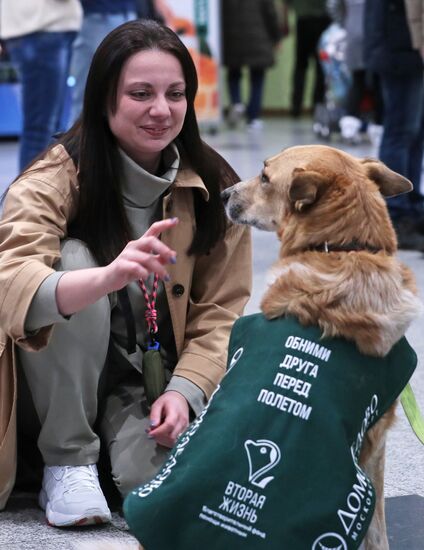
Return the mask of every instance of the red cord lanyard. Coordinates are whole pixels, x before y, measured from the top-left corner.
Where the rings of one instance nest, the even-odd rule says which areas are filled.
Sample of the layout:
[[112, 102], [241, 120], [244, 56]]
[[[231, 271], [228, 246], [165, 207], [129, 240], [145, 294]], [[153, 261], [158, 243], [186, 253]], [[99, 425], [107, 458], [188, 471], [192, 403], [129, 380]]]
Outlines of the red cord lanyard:
[[146, 304], [145, 317], [150, 337], [150, 343], [147, 349], [159, 349], [159, 344], [156, 340], [155, 336], [158, 332], [157, 317], [156, 303], [158, 286], [158, 281], [159, 277], [157, 273], [155, 273], [152, 287], [152, 291], [150, 297], [143, 280], [139, 280], [138, 282], [143, 294]]

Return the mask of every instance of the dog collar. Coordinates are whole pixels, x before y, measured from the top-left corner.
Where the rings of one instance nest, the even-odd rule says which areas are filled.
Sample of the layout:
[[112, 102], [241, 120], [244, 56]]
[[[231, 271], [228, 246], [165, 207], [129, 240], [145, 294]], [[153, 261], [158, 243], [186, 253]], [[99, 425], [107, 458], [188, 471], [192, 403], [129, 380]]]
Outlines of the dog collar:
[[366, 244], [362, 244], [356, 241], [344, 244], [331, 244], [326, 241], [324, 243], [310, 247], [308, 250], [312, 251], [325, 252], [327, 253], [332, 252], [338, 252], [361, 251], [366, 251], [370, 252], [374, 254], [382, 251], [382, 248], [375, 247], [371, 245]]

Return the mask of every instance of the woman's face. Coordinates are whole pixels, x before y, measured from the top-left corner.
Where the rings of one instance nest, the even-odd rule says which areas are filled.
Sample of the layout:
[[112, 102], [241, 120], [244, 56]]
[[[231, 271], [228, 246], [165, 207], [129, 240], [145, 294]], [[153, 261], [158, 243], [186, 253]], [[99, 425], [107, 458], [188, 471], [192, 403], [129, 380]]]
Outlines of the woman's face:
[[179, 60], [171, 54], [156, 50], [145, 50], [132, 55], [123, 66], [118, 82], [115, 114], [109, 111], [108, 120], [110, 128], [117, 140], [119, 145], [128, 156], [145, 169], [151, 172], [155, 172], [159, 164], [161, 153], [180, 133], [187, 109], [187, 102], [185, 92], [185, 80]]

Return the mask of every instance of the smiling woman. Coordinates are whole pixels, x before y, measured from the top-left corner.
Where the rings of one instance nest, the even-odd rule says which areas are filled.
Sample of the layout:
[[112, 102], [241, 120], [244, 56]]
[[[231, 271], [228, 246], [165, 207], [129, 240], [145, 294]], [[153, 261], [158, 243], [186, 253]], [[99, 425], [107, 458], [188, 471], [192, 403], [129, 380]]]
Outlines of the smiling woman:
[[[48, 522], [57, 526], [97, 524], [110, 520], [110, 510], [99, 485], [96, 466], [101, 440], [109, 455], [113, 480], [122, 495], [153, 476], [166, 458], [177, 437], [201, 411], [224, 374], [229, 333], [249, 297], [251, 281], [249, 229], [227, 225], [219, 191], [239, 180], [229, 165], [201, 140], [194, 109], [197, 86], [196, 71], [188, 50], [173, 31], [154, 22], [138, 20], [119, 26], [103, 40], [94, 56], [88, 76], [81, 119], [27, 168], [7, 190], [0, 228], [0, 327], [7, 345], [0, 359], [1, 373], [18, 371], [19, 390], [29, 388], [19, 420], [19, 438], [24, 432], [37, 442], [44, 468], [39, 504], [45, 509]], [[13, 434], [0, 432], [0, 464], [10, 465], [0, 469], [0, 507], [5, 503], [15, 475]], [[8, 422], [14, 423], [13, 385], [2, 385], [0, 399]], [[40, 427], [28, 426], [31, 418], [40, 418]]]
[[[173, 55], [161, 51], [149, 50], [134, 54], [125, 64], [120, 75], [117, 92], [116, 104], [109, 109], [109, 125], [121, 148], [142, 167], [150, 172], [155, 173], [158, 168], [162, 152], [179, 134], [182, 128], [187, 109], [187, 102], [185, 94], [185, 80], [181, 65]], [[140, 81], [139, 74], [149, 75], [148, 80]]]

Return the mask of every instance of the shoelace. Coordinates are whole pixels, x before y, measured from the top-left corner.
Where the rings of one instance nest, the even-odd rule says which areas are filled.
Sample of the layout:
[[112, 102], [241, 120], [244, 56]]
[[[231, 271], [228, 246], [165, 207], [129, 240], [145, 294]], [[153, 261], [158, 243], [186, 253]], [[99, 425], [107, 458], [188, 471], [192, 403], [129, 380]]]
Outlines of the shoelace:
[[74, 467], [64, 466], [65, 471], [62, 477], [62, 481], [66, 484], [66, 488], [65, 492], [74, 492], [83, 488], [98, 491], [99, 487], [96, 474], [91, 468], [90, 466], [84, 466]]

